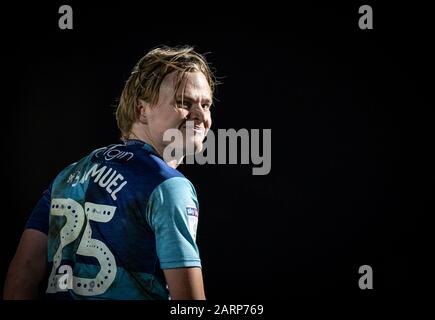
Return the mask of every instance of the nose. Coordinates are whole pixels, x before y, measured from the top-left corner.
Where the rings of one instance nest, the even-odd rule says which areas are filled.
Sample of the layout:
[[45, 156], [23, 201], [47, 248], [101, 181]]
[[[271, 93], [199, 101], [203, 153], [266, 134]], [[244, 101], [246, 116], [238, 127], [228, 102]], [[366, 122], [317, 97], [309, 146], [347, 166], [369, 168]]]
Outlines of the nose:
[[188, 117], [189, 119], [194, 121], [196, 123], [194, 124], [203, 123], [205, 120], [205, 113], [201, 105], [199, 104], [195, 104], [191, 109]]

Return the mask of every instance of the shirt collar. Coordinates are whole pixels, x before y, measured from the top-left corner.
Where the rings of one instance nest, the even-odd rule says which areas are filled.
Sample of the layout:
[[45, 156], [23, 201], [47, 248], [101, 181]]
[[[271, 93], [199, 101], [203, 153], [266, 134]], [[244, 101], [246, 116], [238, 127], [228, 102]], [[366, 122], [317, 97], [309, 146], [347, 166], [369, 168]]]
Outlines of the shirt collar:
[[149, 144], [141, 140], [135, 139], [129, 139], [125, 141], [125, 145], [130, 146], [135, 145], [139, 145], [149, 152], [154, 154], [160, 157], [160, 156], [153, 147]]

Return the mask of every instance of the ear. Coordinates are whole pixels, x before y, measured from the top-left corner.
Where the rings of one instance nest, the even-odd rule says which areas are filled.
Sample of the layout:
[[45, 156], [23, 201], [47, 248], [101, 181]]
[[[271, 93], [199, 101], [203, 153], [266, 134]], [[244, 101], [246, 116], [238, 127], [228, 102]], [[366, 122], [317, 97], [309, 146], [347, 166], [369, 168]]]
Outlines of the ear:
[[137, 119], [140, 123], [147, 124], [146, 111], [148, 107], [149, 109], [149, 103], [148, 103], [141, 99], [138, 99], [137, 103], [136, 108]]

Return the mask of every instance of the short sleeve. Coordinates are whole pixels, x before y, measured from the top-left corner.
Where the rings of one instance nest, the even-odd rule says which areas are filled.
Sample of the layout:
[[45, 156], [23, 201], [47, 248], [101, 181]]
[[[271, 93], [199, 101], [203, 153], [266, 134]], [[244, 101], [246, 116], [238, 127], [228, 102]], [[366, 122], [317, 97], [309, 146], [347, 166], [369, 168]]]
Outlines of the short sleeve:
[[51, 197], [51, 185], [47, 190], [45, 190], [42, 196], [34, 208], [26, 224], [25, 229], [35, 229], [44, 233], [48, 235], [49, 225], [49, 217]]
[[195, 190], [192, 184], [185, 177], [174, 177], [163, 182], [154, 189], [149, 199], [146, 215], [146, 219], [155, 234], [157, 254], [160, 262], [161, 269], [187, 267], [201, 267], [201, 263], [198, 248], [195, 242], [196, 232], [198, 220], [198, 203]]

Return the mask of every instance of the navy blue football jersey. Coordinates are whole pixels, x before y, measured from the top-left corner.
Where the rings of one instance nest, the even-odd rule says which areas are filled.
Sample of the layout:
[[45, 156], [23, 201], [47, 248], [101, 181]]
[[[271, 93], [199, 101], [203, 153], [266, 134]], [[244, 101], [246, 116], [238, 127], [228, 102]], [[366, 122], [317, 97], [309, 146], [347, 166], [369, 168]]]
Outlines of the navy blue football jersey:
[[170, 167], [158, 156], [150, 145], [138, 140], [130, 140], [123, 144], [115, 144], [95, 150], [86, 157], [64, 169], [53, 181], [32, 212], [26, 227], [39, 230], [48, 235], [48, 258], [49, 272], [47, 298], [100, 299], [168, 299], [169, 295], [162, 269], [201, 266], [198, 248], [195, 241], [198, 219], [198, 202], [194, 187], [180, 172]]

